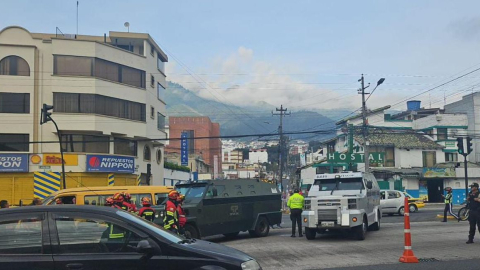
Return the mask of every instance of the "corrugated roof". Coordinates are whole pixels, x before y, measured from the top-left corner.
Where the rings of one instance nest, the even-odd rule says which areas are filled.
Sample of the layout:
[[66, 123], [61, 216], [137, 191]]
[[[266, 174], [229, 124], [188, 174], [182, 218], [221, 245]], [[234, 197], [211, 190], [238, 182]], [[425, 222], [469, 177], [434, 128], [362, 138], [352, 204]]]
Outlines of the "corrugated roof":
[[[397, 148], [408, 149], [441, 149], [445, 146], [440, 145], [421, 134], [410, 132], [404, 131], [400, 133], [394, 132], [389, 133], [384, 131], [376, 131], [368, 135], [369, 146], [393, 146]], [[363, 136], [355, 135], [354, 139], [361, 144], [364, 144]]]

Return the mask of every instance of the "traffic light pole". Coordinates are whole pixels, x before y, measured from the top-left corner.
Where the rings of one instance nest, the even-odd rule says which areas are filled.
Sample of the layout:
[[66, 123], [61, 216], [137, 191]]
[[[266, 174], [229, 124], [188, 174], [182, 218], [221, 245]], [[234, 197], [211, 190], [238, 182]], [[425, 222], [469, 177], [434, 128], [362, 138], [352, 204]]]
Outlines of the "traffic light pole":
[[50, 117], [49, 116], [49, 120], [51, 120], [54, 124], [57, 131], [57, 134], [59, 139], [60, 151], [62, 163], [61, 166], [62, 170], [62, 174], [63, 188], [66, 189], [66, 180], [65, 173], [64, 158], [64, 154], [62, 144], [62, 137], [58, 127], [55, 121]]

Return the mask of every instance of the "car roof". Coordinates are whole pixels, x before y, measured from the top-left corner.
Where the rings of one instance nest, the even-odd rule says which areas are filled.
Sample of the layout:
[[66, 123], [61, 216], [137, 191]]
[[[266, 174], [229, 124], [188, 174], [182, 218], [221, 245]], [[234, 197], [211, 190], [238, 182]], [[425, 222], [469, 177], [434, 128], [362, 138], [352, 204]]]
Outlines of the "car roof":
[[0, 214], [12, 214], [42, 212], [84, 212], [100, 214], [111, 214], [115, 213], [121, 210], [111, 207], [103, 207], [88, 205], [49, 205], [47, 206], [42, 205], [38, 206], [29, 206], [19, 207], [4, 209], [0, 209]]

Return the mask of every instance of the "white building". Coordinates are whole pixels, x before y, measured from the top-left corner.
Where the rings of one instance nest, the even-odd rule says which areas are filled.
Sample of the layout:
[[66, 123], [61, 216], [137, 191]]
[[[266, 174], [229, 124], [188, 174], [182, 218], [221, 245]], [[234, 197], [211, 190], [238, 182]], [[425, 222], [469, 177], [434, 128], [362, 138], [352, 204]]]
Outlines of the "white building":
[[[46, 162], [47, 154], [55, 156], [60, 152], [59, 143], [26, 143], [42, 141], [58, 141], [58, 135], [53, 123], [39, 124], [42, 104], [54, 105], [52, 117], [56, 122], [62, 135], [64, 151], [69, 154], [70, 164], [66, 159], [67, 187], [87, 185], [105, 185], [108, 174], [113, 174], [117, 183], [131, 184], [138, 174], [144, 183], [147, 170], [147, 164], [151, 164], [153, 179], [163, 179], [163, 141], [150, 139], [166, 139], [164, 129], [166, 111], [164, 97], [166, 82], [164, 65], [168, 58], [149, 34], [137, 33], [111, 32], [104, 36], [67, 36], [52, 34], [31, 33], [24, 28], [13, 26], [0, 30], [0, 115], [0, 157], [21, 155], [31, 162], [15, 173], [8, 173], [8, 168], [0, 167], [0, 185], [11, 184], [13, 177], [24, 177], [32, 185], [34, 172], [59, 172], [61, 161], [57, 164]], [[112, 158], [117, 163], [108, 168], [103, 166], [103, 158]], [[21, 196], [33, 199], [32, 191]], [[20, 197], [5, 197], [1, 198], [16, 200]], [[129, 168], [124, 170], [119, 168], [124, 165]], [[101, 161], [100, 166], [95, 161]]]

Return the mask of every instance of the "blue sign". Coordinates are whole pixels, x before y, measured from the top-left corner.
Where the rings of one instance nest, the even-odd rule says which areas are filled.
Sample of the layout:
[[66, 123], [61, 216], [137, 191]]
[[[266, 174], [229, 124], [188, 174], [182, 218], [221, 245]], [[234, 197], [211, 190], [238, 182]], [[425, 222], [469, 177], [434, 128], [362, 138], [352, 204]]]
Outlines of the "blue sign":
[[188, 166], [188, 136], [186, 132], [182, 132], [181, 135], [181, 165], [184, 166]]
[[27, 172], [29, 171], [29, 167], [28, 154], [0, 154], [0, 172]]
[[110, 155], [87, 155], [87, 162], [86, 166], [87, 172], [108, 172], [131, 173], [135, 173], [135, 162], [133, 157], [118, 156]]

